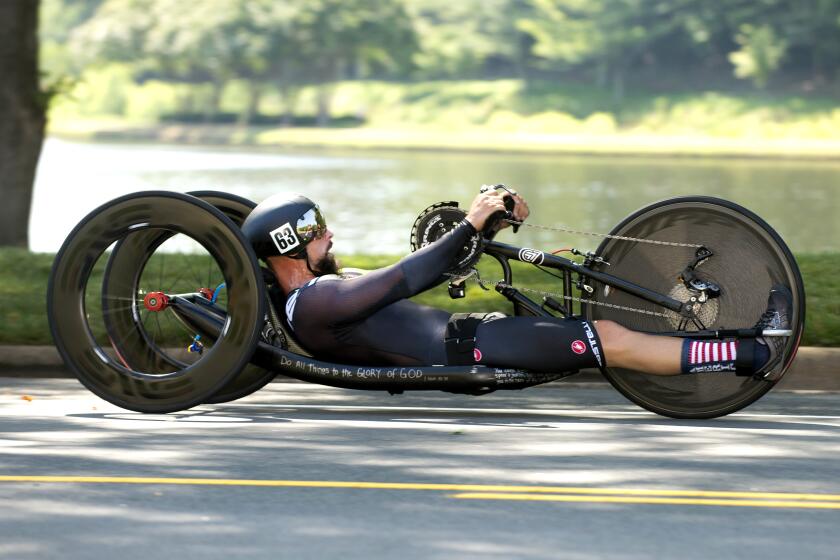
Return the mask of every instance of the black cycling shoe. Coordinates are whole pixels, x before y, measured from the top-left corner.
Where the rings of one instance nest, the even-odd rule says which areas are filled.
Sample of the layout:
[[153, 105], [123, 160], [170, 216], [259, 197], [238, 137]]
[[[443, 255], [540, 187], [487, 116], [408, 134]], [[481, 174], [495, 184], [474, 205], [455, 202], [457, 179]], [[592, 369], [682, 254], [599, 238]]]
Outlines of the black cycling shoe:
[[[791, 291], [785, 286], [781, 284], [772, 286], [768, 299], [768, 307], [753, 328], [765, 330], [769, 329], [778, 330], [789, 330], [792, 311], [792, 305], [793, 297]], [[756, 369], [755, 375], [759, 377], [766, 377], [778, 364], [782, 358], [783, 352], [788, 340], [788, 336], [768, 336], [756, 338], [756, 343], [765, 347], [768, 351], [769, 355], [765, 362]]]

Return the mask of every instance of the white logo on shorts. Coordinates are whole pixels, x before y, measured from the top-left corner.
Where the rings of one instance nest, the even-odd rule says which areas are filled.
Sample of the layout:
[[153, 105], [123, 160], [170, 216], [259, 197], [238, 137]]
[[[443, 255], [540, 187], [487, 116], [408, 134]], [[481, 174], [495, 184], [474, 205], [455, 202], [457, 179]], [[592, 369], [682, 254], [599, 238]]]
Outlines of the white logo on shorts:
[[582, 322], [584, 330], [586, 334], [590, 347], [594, 354], [599, 367], [603, 367], [601, 355], [597, 342], [595, 335], [592, 330], [588, 322]]
[[537, 264], [542, 264], [544, 260], [544, 253], [541, 251], [535, 249], [525, 248], [520, 249], [518, 254], [519, 260], [530, 263]]
[[270, 235], [280, 254], [284, 254], [289, 252], [300, 245], [300, 241], [295, 233], [294, 229], [290, 223], [286, 223], [281, 226], [271, 231]]

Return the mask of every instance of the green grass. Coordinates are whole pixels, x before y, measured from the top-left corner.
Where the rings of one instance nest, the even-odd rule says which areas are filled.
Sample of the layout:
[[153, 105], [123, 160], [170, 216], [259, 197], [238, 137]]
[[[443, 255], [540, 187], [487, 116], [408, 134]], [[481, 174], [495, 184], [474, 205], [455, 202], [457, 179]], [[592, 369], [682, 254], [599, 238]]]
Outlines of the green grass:
[[54, 255], [30, 253], [22, 249], [0, 249], [0, 344], [47, 344], [51, 343], [46, 310], [46, 295], [47, 283]]
[[804, 336], [804, 344], [818, 346], [840, 346], [840, 255], [802, 255], [797, 258], [803, 277], [805, 285], [807, 302], [806, 319], [806, 328]]
[[[164, 116], [178, 111], [177, 100], [186, 86], [152, 82], [134, 84], [118, 71], [101, 69], [79, 84], [72, 94], [57, 101], [51, 111], [50, 133], [67, 137], [107, 140], [165, 140], [181, 142], [307, 147], [431, 149], [553, 153], [812, 158], [837, 158], [840, 154], [840, 109], [832, 98], [762, 93], [733, 93], [709, 91], [677, 91], [669, 92], [630, 91], [619, 105], [605, 91], [583, 84], [536, 83], [527, 87], [519, 80], [427, 82], [412, 83], [344, 82], [336, 85], [333, 100], [333, 117], [361, 119], [363, 126], [332, 128], [262, 126], [162, 124]], [[243, 85], [232, 83], [225, 92], [221, 110], [229, 114], [239, 112], [245, 104]], [[300, 118], [311, 118], [316, 108], [316, 90], [305, 87], [294, 112]], [[263, 116], [280, 115], [285, 109], [278, 95], [269, 93], [259, 108]]]
[[[17, 249], [0, 249], [0, 344], [50, 344], [51, 340], [47, 321], [45, 295], [53, 254], [35, 254]], [[823, 254], [819, 255], [801, 255], [797, 257], [804, 279], [808, 301], [807, 323], [803, 344], [818, 346], [840, 346], [840, 254]], [[507, 301], [493, 291], [485, 292], [471, 282], [465, 299], [451, 300], [444, 285], [418, 296], [416, 301], [456, 312], [500, 311], [511, 312]], [[164, 284], [180, 276], [179, 289], [184, 289], [197, 274], [193, 270], [205, 267], [203, 257], [187, 257], [178, 262], [173, 259], [166, 265]], [[557, 284], [548, 276], [530, 266], [513, 262], [515, 284], [550, 291], [557, 291]], [[343, 265], [367, 269], [377, 268], [395, 262], [395, 256], [362, 256], [356, 255], [343, 259]], [[491, 259], [484, 259], [480, 264], [480, 272], [485, 280], [497, 280], [500, 275], [498, 267]]]

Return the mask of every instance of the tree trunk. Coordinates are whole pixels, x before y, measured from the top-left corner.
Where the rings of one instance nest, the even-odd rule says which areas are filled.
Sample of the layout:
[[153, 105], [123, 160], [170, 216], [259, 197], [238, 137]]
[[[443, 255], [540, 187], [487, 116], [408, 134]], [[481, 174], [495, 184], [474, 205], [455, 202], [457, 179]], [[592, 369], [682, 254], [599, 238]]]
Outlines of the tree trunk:
[[623, 105], [625, 90], [624, 67], [617, 65], [613, 73], [613, 101], [619, 106]]
[[300, 88], [296, 86], [281, 85], [280, 90], [284, 105], [284, 111], [281, 123], [282, 126], [289, 127], [294, 125], [295, 113], [300, 92]]
[[610, 66], [607, 60], [602, 58], [603, 59], [598, 60], [596, 64], [595, 83], [596, 87], [606, 89], [609, 80]]
[[248, 85], [248, 101], [246, 107], [239, 115], [238, 124], [241, 126], [251, 124], [253, 119], [258, 113], [259, 105], [262, 97], [263, 89], [263, 84], [251, 80]]
[[328, 77], [318, 86], [317, 93], [317, 127], [326, 127], [329, 123], [331, 119], [331, 107], [332, 99], [336, 83], [343, 78], [343, 65], [338, 61], [332, 59], [326, 63], [326, 70], [325, 75]]
[[216, 116], [220, 113], [221, 100], [224, 88], [224, 82], [216, 81], [211, 83], [211, 93], [205, 108], [203, 121], [205, 124], [212, 123], [216, 120]]
[[28, 247], [28, 224], [35, 173], [42, 145], [46, 120], [45, 112], [46, 98], [40, 91], [39, 81], [37, 32], [39, 0], [2, 0], [0, 4], [0, 198], [0, 246]]
[[325, 127], [329, 124], [331, 117], [330, 112], [333, 84], [322, 84], [318, 86], [317, 95], [317, 127]]

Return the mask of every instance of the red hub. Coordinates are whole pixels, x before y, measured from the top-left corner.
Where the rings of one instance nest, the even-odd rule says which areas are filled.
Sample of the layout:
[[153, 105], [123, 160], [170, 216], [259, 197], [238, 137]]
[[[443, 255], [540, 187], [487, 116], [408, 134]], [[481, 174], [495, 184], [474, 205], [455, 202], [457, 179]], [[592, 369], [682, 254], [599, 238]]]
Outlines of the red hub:
[[211, 288], [204, 288], [200, 288], [199, 287], [198, 292], [208, 300], [212, 301], [213, 295], [213, 290], [209, 289]]
[[155, 312], [161, 311], [166, 308], [169, 302], [169, 298], [162, 292], [148, 292], [144, 298], [144, 304], [147, 310]]

